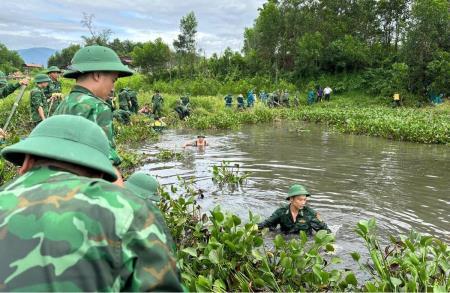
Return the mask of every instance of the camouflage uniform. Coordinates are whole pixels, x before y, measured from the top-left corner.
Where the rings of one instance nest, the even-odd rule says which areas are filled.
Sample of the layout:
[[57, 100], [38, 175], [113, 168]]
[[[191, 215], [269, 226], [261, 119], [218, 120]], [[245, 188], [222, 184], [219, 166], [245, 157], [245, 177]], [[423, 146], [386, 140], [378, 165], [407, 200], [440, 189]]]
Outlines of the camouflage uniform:
[[[169, 235], [165, 234], [165, 225], [158, 221], [159, 214], [157, 209], [129, 191], [110, 183], [118, 178], [107, 156], [109, 147], [108, 141], [101, 128], [89, 120], [74, 115], [58, 115], [41, 122], [27, 138], [2, 150], [2, 157], [17, 165], [21, 165], [26, 154], [39, 155], [42, 163], [30, 165], [23, 175], [0, 189], [0, 252], [0, 289], [4, 291], [182, 291], [174, 257], [171, 251]], [[79, 167], [99, 172], [106, 180], [81, 176], [65, 169], [71, 165], [54, 165], [69, 162]]]
[[153, 107], [152, 111], [155, 117], [159, 118], [162, 117], [162, 111], [163, 101], [163, 97], [158, 93], [152, 97], [152, 107]]
[[109, 157], [112, 162], [113, 160], [114, 165], [120, 165], [121, 160], [116, 151], [114, 137], [114, 131], [112, 122], [113, 116], [110, 106], [104, 101], [96, 96], [87, 89], [78, 85], [75, 85], [68, 96], [64, 99], [54, 113], [55, 115], [62, 114], [67, 114], [81, 116], [86, 118], [94, 122], [102, 128], [108, 138], [110, 145], [110, 153]]
[[18, 83], [13, 83], [5, 84], [4, 86], [0, 85], [0, 99], [5, 98], [12, 93], [17, 89], [20, 87], [20, 83], [16, 82]]
[[319, 230], [325, 230], [329, 231], [327, 225], [319, 218], [318, 213], [311, 208], [306, 206], [299, 210], [298, 214], [295, 220], [291, 218], [290, 205], [287, 205], [278, 209], [267, 219], [258, 225], [259, 228], [267, 227], [271, 229], [275, 229], [279, 223], [282, 232], [288, 234], [295, 233], [299, 233], [300, 231], [304, 231], [309, 234], [312, 234], [312, 230], [318, 231]]
[[130, 109], [130, 111], [136, 114], [138, 113], [139, 107], [137, 96], [137, 92], [131, 89], [129, 91], [128, 89], [128, 94], [129, 100], [131, 104]]
[[123, 88], [119, 93], [119, 108], [122, 110], [126, 111], [130, 111], [130, 100], [127, 88]]
[[[44, 93], [47, 99], [49, 99], [52, 95], [53, 94], [57, 93], [61, 94], [62, 92], [62, 86], [60, 81], [52, 79], [48, 86], [45, 88], [44, 89]], [[52, 106], [48, 113], [54, 113], [54, 112], [57, 108], [59, 105], [61, 101], [61, 99], [57, 98], [55, 98], [52, 104]]]
[[30, 108], [31, 118], [32, 122], [36, 125], [42, 121], [37, 108], [42, 107], [43, 110], [45, 115], [47, 114], [48, 110], [48, 105], [47, 100], [44, 93], [44, 90], [38, 87], [36, 87], [31, 90], [30, 95]]

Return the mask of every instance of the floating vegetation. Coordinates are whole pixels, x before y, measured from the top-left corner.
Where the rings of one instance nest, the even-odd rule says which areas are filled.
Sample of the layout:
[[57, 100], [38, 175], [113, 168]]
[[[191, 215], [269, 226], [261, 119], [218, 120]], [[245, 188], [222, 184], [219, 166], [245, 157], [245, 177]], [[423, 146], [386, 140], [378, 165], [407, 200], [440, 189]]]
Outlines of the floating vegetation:
[[157, 159], [164, 162], [175, 160], [179, 161], [185, 159], [185, 155], [183, 153], [177, 152], [167, 149], [162, 149], [156, 156]]
[[228, 162], [223, 161], [221, 166], [213, 165], [213, 175], [212, 179], [214, 182], [222, 185], [223, 184], [242, 185], [246, 180], [250, 176], [251, 172], [247, 171], [240, 172], [240, 164], [234, 164], [232, 165]]

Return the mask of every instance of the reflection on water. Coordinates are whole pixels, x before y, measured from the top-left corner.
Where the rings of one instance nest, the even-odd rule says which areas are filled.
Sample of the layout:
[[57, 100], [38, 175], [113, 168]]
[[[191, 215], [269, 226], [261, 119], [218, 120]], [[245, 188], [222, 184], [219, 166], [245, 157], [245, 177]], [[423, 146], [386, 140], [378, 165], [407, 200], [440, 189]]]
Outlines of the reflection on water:
[[[181, 162], [154, 163], [144, 166], [143, 170], [157, 176], [163, 185], [177, 183], [177, 176], [187, 179], [195, 178], [197, 187], [206, 190], [204, 199], [198, 201], [206, 211], [219, 204], [223, 210], [231, 211], [246, 219], [249, 210], [264, 217], [269, 216], [276, 208], [285, 203], [285, 193], [292, 183], [304, 184], [312, 195], [308, 204], [318, 211], [329, 225], [340, 226], [337, 236], [337, 247], [343, 251], [363, 250], [362, 245], [353, 231], [357, 222], [362, 219], [376, 218], [381, 235], [397, 234], [414, 228], [420, 232], [434, 235], [448, 242], [450, 238], [450, 165], [449, 161], [450, 147], [440, 145], [424, 145], [392, 141], [364, 136], [342, 135], [316, 125], [299, 122], [249, 126], [233, 132], [209, 132], [206, 139], [210, 145], [204, 152], [191, 147], [184, 150], [189, 158]], [[251, 171], [252, 175], [244, 187], [234, 191], [220, 189], [211, 182], [212, 166], [224, 160], [240, 164], [243, 171]], [[162, 147], [183, 152], [182, 145], [186, 140], [192, 140], [197, 134], [179, 130], [166, 132], [159, 143], [145, 147], [144, 151], [154, 155]]]

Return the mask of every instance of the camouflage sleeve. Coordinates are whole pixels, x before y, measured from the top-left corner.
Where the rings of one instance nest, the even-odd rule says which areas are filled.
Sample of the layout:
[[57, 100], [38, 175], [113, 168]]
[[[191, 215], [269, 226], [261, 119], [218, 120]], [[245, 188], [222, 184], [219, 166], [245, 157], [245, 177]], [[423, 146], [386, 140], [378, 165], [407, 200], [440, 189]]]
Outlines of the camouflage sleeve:
[[114, 164], [116, 166], [120, 164], [121, 160], [116, 150], [116, 147], [114, 139], [113, 119], [113, 115], [111, 110], [107, 104], [100, 103], [96, 105], [96, 106], [92, 113], [93, 119], [90, 119], [95, 122], [102, 128], [106, 135], [109, 141], [110, 145], [110, 153], [109, 158]]
[[280, 222], [280, 218], [283, 213], [282, 209], [277, 209], [271, 216], [264, 221], [258, 224], [258, 228], [261, 229], [267, 227], [270, 229], [275, 229]]
[[312, 209], [313, 216], [311, 220], [311, 227], [314, 231], [325, 230], [329, 233], [331, 233], [331, 231], [328, 227], [326, 223], [321, 219], [319, 213], [313, 210]]
[[12, 93], [18, 88], [20, 87], [20, 83], [16, 83], [12, 84], [9, 84], [4, 87], [0, 89], [0, 98], [5, 98]]
[[144, 204], [134, 216], [130, 227], [126, 233], [122, 241], [123, 249], [124, 271], [122, 271], [123, 281], [123, 285], [121, 289], [124, 291], [137, 291], [141, 292], [148, 291], [167, 291], [174, 292], [183, 291], [180, 281], [175, 259], [169, 246], [170, 240], [164, 231], [163, 224], [158, 221], [157, 212], [156, 207]]

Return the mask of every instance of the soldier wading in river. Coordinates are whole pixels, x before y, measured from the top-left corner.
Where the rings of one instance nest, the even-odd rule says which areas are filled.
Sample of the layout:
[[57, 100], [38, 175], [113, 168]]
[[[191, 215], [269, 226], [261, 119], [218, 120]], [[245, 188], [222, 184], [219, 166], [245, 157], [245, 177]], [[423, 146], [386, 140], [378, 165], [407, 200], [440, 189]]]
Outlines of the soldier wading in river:
[[309, 193], [302, 185], [296, 184], [290, 187], [287, 198], [285, 199], [289, 200], [290, 204], [278, 209], [267, 219], [258, 225], [259, 230], [260, 229], [267, 227], [273, 231], [279, 223], [282, 232], [288, 234], [298, 233], [302, 230], [311, 236], [312, 231], [325, 230], [330, 233], [331, 232], [323, 221], [319, 218], [319, 214], [311, 208], [306, 205], [307, 197], [311, 196]]

